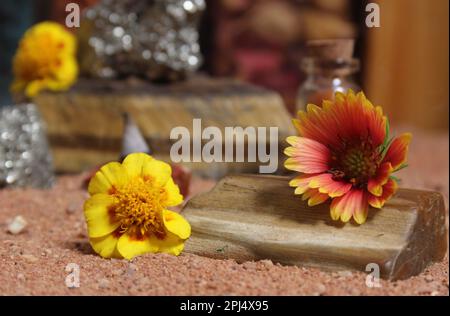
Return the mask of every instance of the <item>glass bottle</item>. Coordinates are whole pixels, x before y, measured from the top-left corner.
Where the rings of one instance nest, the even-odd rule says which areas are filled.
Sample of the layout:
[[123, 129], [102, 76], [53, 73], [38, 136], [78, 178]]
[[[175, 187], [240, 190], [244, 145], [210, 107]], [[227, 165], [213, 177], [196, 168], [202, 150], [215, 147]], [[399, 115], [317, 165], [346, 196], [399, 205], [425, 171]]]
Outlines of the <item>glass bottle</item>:
[[324, 59], [316, 57], [307, 57], [302, 60], [301, 68], [307, 75], [306, 79], [300, 87], [297, 95], [296, 106], [297, 111], [306, 109], [307, 104], [312, 103], [321, 106], [324, 99], [332, 100], [336, 91], [345, 92], [349, 89], [352, 89], [356, 92], [361, 90], [354, 77], [355, 73], [359, 72], [359, 60], [355, 58], [345, 59]]

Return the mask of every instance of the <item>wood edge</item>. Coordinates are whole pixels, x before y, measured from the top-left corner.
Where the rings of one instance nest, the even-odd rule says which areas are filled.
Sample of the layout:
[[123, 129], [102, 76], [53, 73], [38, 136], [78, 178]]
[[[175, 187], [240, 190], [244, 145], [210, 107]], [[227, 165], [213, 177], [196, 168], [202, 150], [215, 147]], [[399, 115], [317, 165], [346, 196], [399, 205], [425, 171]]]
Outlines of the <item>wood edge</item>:
[[[418, 218], [408, 236], [415, 235], [413, 239], [408, 238], [409, 241], [403, 248], [395, 259], [395, 264], [387, 278], [389, 281], [403, 280], [419, 274], [426, 268], [435, 262], [439, 262], [443, 260], [448, 250], [448, 230], [445, 224], [446, 216], [444, 197], [440, 192], [428, 190], [404, 189], [403, 190], [420, 192], [420, 198], [426, 198], [427, 201], [419, 200]], [[435, 210], [436, 214], [427, 215], [432, 220], [427, 220], [426, 209]], [[440, 235], [435, 234], [435, 229], [440, 229], [444, 226], [444, 231]], [[409, 256], [410, 260], [404, 260], [403, 257], [408, 257], [408, 251], [414, 252], [414, 256]], [[432, 235], [431, 239], [424, 238]]]

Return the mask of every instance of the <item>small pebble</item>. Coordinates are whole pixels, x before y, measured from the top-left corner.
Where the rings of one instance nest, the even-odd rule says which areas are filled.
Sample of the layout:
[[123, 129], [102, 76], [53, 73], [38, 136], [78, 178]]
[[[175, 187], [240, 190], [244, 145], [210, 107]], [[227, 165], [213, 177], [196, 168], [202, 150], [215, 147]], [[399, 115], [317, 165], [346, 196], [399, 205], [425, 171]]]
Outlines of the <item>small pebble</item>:
[[20, 215], [18, 216], [17, 216], [12, 220], [8, 226], [7, 231], [11, 234], [15, 235], [19, 234], [25, 229], [27, 225], [27, 221]]
[[123, 270], [119, 269], [115, 269], [117, 270], [113, 270], [112, 273], [114, 276], [119, 276], [123, 274], [124, 273]]
[[325, 293], [325, 292], [327, 289], [327, 287], [321, 283], [317, 283], [316, 285], [316, 289], [319, 294], [321, 294]]
[[109, 288], [110, 281], [108, 279], [104, 278], [103, 278], [101, 279], [100, 279], [98, 284], [99, 288], [104, 289]]
[[272, 266], [274, 265], [272, 261], [267, 259], [259, 261], [264, 265], [267, 266]]
[[252, 261], [247, 261], [249, 262], [245, 262], [241, 265], [243, 269], [248, 270], [253, 270], [255, 267], [255, 263]]
[[426, 275], [425, 278], [425, 279], [427, 282], [431, 282], [435, 279], [430, 275]]
[[321, 283], [317, 283], [315, 286], [315, 290], [316, 290], [313, 294], [314, 296], [318, 296], [324, 294], [326, 290], [326, 286], [325, 285]]
[[29, 254], [25, 254], [20, 256], [22, 257], [22, 258], [29, 262], [33, 263], [38, 261], [39, 260], [36, 256]]
[[346, 278], [347, 277], [351, 277], [353, 275], [351, 271], [345, 270], [340, 271], [336, 272], [337, 276], [340, 277]]
[[25, 279], [25, 277], [23, 273], [19, 273], [18, 275], [17, 273], [17, 279], [20, 281], [24, 281]]
[[136, 265], [131, 263], [130, 263], [128, 267], [127, 266], [126, 274], [129, 276], [133, 276], [138, 269]]
[[71, 214], [75, 213], [82, 210], [82, 206], [81, 202], [77, 201], [71, 201], [66, 208], [66, 213]]

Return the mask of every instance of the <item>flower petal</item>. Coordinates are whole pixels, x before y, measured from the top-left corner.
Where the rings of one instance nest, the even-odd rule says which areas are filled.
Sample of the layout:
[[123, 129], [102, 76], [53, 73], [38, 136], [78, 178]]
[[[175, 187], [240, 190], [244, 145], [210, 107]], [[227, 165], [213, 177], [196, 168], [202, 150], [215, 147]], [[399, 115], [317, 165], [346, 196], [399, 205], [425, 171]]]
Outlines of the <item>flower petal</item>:
[[292, 187], [296, 187], [295, 192], [295, 194], [302, 194], [306, 192], [309, 188], [309, 183], [311, 179], [317, 175], [318, 174], [301, 174], [292, 179], [288, 184]]
[[119, 187], [125, 184], [128, 180], [128, 176], [125, 170], [121, 164], [117, 162], [110, 162], [100, 168], [93, 177], [90, 181], [88, 188], [88, 192], [92, 195], [99, 193], [107, 193], [114, 187]]
[[302, 196], [302, 200], [304, 200], [308, 199], [308, 206], [312, 207], [313, 206], [318, 205], [328, 200], [329, 196], [326, 194], [320, 193], [319, 190], [315, 189], [309, 189], [309, 190], [305, 192]]
[[338, 139], [336, 138], [337, 128], [336, 124], [332, 120], [330, 115], [325, 114], [329, 112], [320, 108], [311, 106], [307, 106], [307, 111], [298, 111], [298, 120], [293, 120], [294, 125], [298, 131], [301, 136], [307, 138], [312, 139], [320, 143], [329, 145], [333, 146], [338, 144]]
[[298, 115], [298, 121], [293, 121], [301, 136], [313, 139], [332, 148], [339, 148], [341, 145], [341, 139], [345, 139], [349, 140], [353, 139], [370, 138], [373, 145], [377, 147], [383, 143], [386, 133], [386, 125], [387, 121], [380, 108], [373, 106], [363, 93], [358, 93], [356, 96], [353, 91], [349, 90], [346, 94], [336, 93], [333, 102], [323, 102], [323, 106], [321, 109], [313, 105], [308, 105], [306, 112], [300, 111]]
[[45, 89], [46, 85], [46, 80], [42, 79], [38, 80], [34, 80], [28, 83], [28, 84], [25, 89], [25, 95], [30, 98], [31, 98], [35, 97], [38, 93], [44, 89]]
[[382, 196], [378, 197], [371, 194], [369, 194], [368, 198], [368, 202], [372, 207], [377, 208], [382, 208], [387, 200], [388, 200], [394, 195], [398, 188], [398, 185], [396, 181], [390, 178], [383, 187], [383, 192]]
[[155, 181], [155, 183], [163, 187], [171, 177], [172, 170], [170, 165], [162, 161], [157, 160], [152, 157], [150, 160], [146, 160], [143, 165], [142, 169], [142, 173], [144, 177], [149, 177]]
[[171, 177], [170, 177], [166, 183], [164, 187], [164, 189], [166, 193], [165, 205], [168, 206], [174, 206], [178, 205], [183, 202], [183, 195], [180, 194], [180, 191], [178, 185], [176, 185]]
[[153, 158], [149, 155], [145, 153], [134, 153], [127, 155], [127, 157], [123, 160], [122, 164], [125, 168], [127, 171], [130, 178], [135, 177], [142, 176], [143, 167], [145, 163], [150, 163]]
[[374, 195], [377, 196], [381, 196], [383, 192], [383, 185], [386, 184], [390, 176], [394, 169], [392, 167], [389, 161], [381, 164], [377, 171], [377, 172], [376, 176], [368, 181], [368, 185], [367, 187], [369, 192]]
[[163, 212], [164, 224], [167, 230], [182, 239], [186, 239], [190, 237], [191, 233], [191, 227], [188, 221], [181, 215], [175, 212], [168, 210], [164, 210]]
[[113, 233], [102, 237], [94, 238], [90, 238], [90, 243], [95, 252], [97, 253], [104, 258], [122, 258], [116, 247], [117, 245], [118, 240], [120, 236]]
[[385, 162], [390, 162], [394, 170], [397, 170], [402, 164], [406, 162], [408, 149], [410, 143], [413, 136], [409, 133], [405, 133], [394, 139], [389, 147], [383, 160]]
[[309, 173], [319, 173], [327, 170], [330, 157], [330, 152], [326, 146], [314, 140], [302, 137], [291, 136], [287, 138], [287, 142], [293, 146], [285, 149], [285, 154], [291, 158], [287, 159], [284, 166], [288, 169], [300, 172]]
[[131, 236], [127, 233], [124, 233], [119, 239], [117, 244], [117, 248], [120, 254], [126, 259], [131, 260], [133, 257], [147, 253], [155, 253], [159, 251], [159, 247], [154, 241], [155, 237], [149, 237], [145, 236], [145, 237], [141, 239], [137, 239]]
[[330, 213], [333, 220], [341, 219], [342, 222], [347, 222], [353, 217], [358, 224], [364, 223], [367, 217], [368, 211], [367, 195], [362, 190], [356, 189], [352, 189], [343, 196], [333, 199], [330, 208]]
[[154, 236], [150, 237], [151, 241], [151, 243], [158, 246], [159, 247], [159, 251], [157, 252], [164, 253], [165, 253], [177, 256], [182, 252], [184, 248], [184, 242], [186, 241], [180, 238], [176, 235], [169, 232], [168, 232], [164, 239], [159, 239], [155, 237]]
[[111, 233], [118, 228], [120, 224], [118, 221], [114, 221], [113, 218], [109, 212], [109, 208], [114, 204], [116, 200], [113, 196], [106, 194], [95, 194], [86, 201], [84, 205], [84, 214], [86, 219], [89, 237], [101, 237]]
[[332, 219], [336, 221], [340, 219], [341, 214], [342, 214], [344, 209], [343, 208], [344, 203], [347, 198], [347, 194], [343, 195], [343, 196], [332, 199], [332, 201], [330, 207], [330, 214]]
[[361, 224], [365, 223], [366, 219], [367, 219], [369, 206], [368, 201], [368, 195], [365, 191], [360, 191], [360, 193], [355, 200], [355, 208], [353, 213], [353, 217], [357, 224]]
[[340, 181], [336, 181], [332, 179], [332, 175], [328, 173], [324, 173], [314, 177], [309, 183], [310, 188], [318, 188], [320, 193], [328, 194], [331, 197], [338, 197], [343, 195], [351, 189], [352, 185], [348, 183]]

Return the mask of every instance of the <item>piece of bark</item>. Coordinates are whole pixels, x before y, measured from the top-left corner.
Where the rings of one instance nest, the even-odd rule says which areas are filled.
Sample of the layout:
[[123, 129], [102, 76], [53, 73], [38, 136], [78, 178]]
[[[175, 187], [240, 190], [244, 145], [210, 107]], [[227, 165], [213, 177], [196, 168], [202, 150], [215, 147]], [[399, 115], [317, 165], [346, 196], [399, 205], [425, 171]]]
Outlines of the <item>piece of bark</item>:
[[[108, 80], [82, 79], [67, 92], [56, 93], [48, 92], [40, 94], [34, 100], [47, 126], [47, 131], [56, 169], [60, 172], [79, 172], [119, 158], [122, 146], [123, 120], [123, 113], [127, 112], [134, 120], [141, 131], [154, 156], [165, 161], [170, 161], [169, 154], [171, 146], [176, 140], [170, 140], [171, 129], [179, 126], [186, 127], [192, 133], [193, 118], [202, 118], [202, 128], [217, 126], [224, 135], [224, 127], [279, 127], [279, 162], [282, 163], [282, 150], [286, 146], [285, 137], [297, 134], [291, 123], [291, 118], [284, 106], [281, 98], [277, 93], [235, 80], [195, 76], [185, 81], [171, 84], [154, 84], [139, 80]], [[218, 178], [230, 172], [258, 172], [259, 163], [201, 163], [185, 163], [197, 175]]]
[[269, 259], [283, 264], [313, 267], [329, 270], [341, 270], [348, 269], [365, 271], [368, 264], [375, 263], [379, 265], [381, 277], [391, 280], [402, 279], [418, 274], [431, 262], [441, 260], [447, 251], [447, 234], [445, 208], [443, 199], [440, 193], [406, 189], [402, 189], [380, 210], [370, 209], [366, 224], [360, 225], [350, 222], [346, 224], [333, 221], [330, 216], [328, 203], [312, 207], [307, 206], [288, 184], [289, 178], [276, 176], [239, 175], [223, 178], [212, 191], [198, 196], [190, 200], [182, 212], [192, 227], [192, 237], [186, 242], [185, 252], [221, 259], [231, 258], [241, 262], [251, 260]]

